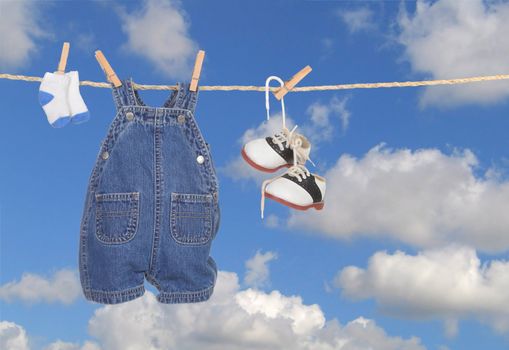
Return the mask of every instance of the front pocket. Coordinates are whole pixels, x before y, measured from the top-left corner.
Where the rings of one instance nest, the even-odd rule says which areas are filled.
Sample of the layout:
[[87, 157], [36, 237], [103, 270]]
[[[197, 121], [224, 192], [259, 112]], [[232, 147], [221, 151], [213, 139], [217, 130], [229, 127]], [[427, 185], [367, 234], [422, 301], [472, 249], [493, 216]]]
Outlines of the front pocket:
[[213, 196], [209, 194], [190, 194], [172, 193], [171, 198], [170, 229], [172, 237], [180, 244], [197, 245], [202, 245], [207, 243], [211, 240], [212, 232], [212, 208]]
[[139, 192], [134, 192], [130, 193], [114, 193], [96, 194], [96, 236], [99, 241], [108, 244], [119, 244], [128, 242], [133, 238], [137, 230], [139, 213]]

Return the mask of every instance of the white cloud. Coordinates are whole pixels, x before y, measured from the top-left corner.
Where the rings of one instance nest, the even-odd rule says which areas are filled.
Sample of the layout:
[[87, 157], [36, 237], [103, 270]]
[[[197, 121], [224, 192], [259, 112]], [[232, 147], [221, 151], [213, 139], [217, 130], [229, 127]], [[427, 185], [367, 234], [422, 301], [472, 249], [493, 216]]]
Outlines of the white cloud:
[[266, 226], [269, 228], [276, 228], [280, 227], [281, 223], [280, 221], [281, 221], [279, 217], [273, 214], [270, 214], [265, 217], [264, 222], [265, 226]]
[[[335, 319], [327, 321], [319, 305], [306, 305], [300, 296], [287, 296], [276, 290], [267, 293], [256, 289], [241, 289], [237, 274], [220, 271], [214, 293], [209, 301], [201, 303], [166, 305], [158, 302], [155, 295], [148, 290], [143, 296], [130, 302], [116, 305], [106, 305], [96, 309], [93, 316], [89, 321], [88, 330], [94, 341], [85, 341], [83, 345], [58, 340], [48, 345], [44, 350], [88, 350], [183, 349], [225, 350], [234, 349], [278, 349], [289, 348], [297, 350], [363, 350], [373, 348], [380, 350], [425, 350], [418, 337], [406, 339], [390, 336], [372, 320], [360, 317], [343, 326]], [[10, 322], [0, 322], [0, 348], [12, 350], [29, 350], [26, 332], [22, 327]]]
[[[419, 0], [417, 4], [415, 14], [409, 14], [403, 8], [398, 21], [401, 32], [398, 39], [405, 48], [405, 55], [415, 72], [428, 74], [437, 79], [497, 74], [506, 74], [509, 70], [509, 42], [506, 37], [509, 32], [509, 3], [500, 1], [492, 1], [472, 0], [468, 1], [442, 0], [432, 2]], [[449, 105], [480, 103], [493, 103], [509, 97], [509, 82], [489, 82], [463, 85], [436, 87], [427, 88], [421, 100], [422, 104]]]
[[322, 60], [329, 57], [333, 52], [334, 44], [334, 40], [331, 38], [323, 38], [322, 40], [321, 38], [322, 53], [320, 58]]
[[292, 212], [289, 222], [290, 226], [298, 227], [337, 238], [347, 238], [358, 235], [377, 237], [389, 237], [419, 247], [441, 246], [445, 243], [452, 242], [469, 245], [486, 252], [500, 252], [509, 249], [509, 217], [506, 210], [509, 206], [509, 183], [492, 176], [496, 171], [488, 170], [483, 178], [476, 175], [478, 161], [474, 154], [468, 150], [460, 151], [447, 155], [435, 149], [425, 149], [413, 151], [407, 149], [391, 150], [379, 144], [359, 159], [346, 154], [341, 156], [335, 165], [324, 174], [328, 184], [324, 209], [320, 211]]
[[0, 68], [7, 69], [14, 69], [19, 68], [28, 63], [30, 55], [33, 55], [37, 50], [35, 40], [44, 35], [38, 19], [39, 9], [39, 4], [34, 1], [23, 1], [0, 1], [0, 33], [2, 33], [2, 38], [0, 41]]
[[456, 337], [459, 331], [459, 323], [457, 319], [453, 318], [446, 318], [444, 321], [444, 330], [445, 334], [448, 338], [452, 338]]
[[29, 303], [42, 302], [60, 302], [65, 304], [69, 304], [76, 300], [81, 293], [80, 283], [76, 273], [74, 270], [63, 269], [58, 271], [50, 278], [46, 278], [35, 274], [28, 273], [24, 273], [20, 281], [12, 281], [0, 286], [0, 299], [9, 302], [14, 300], [18, 300]]
[[315, 145], [331, 140], [334, 134], [336, 127], [334, 117], [338, 119], [340, 125], [343, 132], [347, 131], [351, 114], [346, 105], [349, 99], [349, 97], [338, 98], [337, 96], [333, 96], [327, 104], [316, 102], [309, 106], [306, 113], [310, 116], [311, 121], [304, 124], [300, 131], [303, 134]]
[[125, 46], [130, 52], [144, 57], [154, 64], [157, 69], [169, 76], [179, 78], [189, 78], [191, 73], [191, 65], [197, 51], [197, 44], [193, 41], [188, 32], [190, 23], [179, 1], [155, 0], [145, 0], [141, 10], [128, 13], [121, 11], [122, 28], [129, 38]]
[[88, 341], [83, 344], [82, 346], [76, 343], [65, 342], [60, 340], [58, 340], [45, 347], [44, 350], [101, 350], [101, 349], [96, 343]]
[[342, 10], [338, 11], [338, 15], [341, 20], [345, 23], [351, 33], [373, 29], [375, 27], [373, 19], [374, 15], [373, 11], [366, 7], [361, 7], [361, 8], [350, 10]]
[[246, 268], [246, 273], [244, 279], [244, 283], [248, 286], [258, 288], [262, 287], [268, 284], [269, 280], [270, 272], [269, 273], [268, 263], [273, 260], [277, 259], [277, 253], [270, 251], [263, 253], [257, 251], [255, 255], [251, 259], [247, 260], [245, 264]]
[[286, 296], [277, 291], [266, 293], [254, 289], [241, 290], [235, 273], [219, 272], [216, 289], [211, 299], [205, 303], [175, 305], [171, 306], [160, 304], [152, 293], [148, 292], [142, 297], [131, 302], [113, 306], [105, 306], [98, 308], [89, 323], [89, 331], [98, 341], [104, 350], [131, 349], [202, 349], [206, 350], [251, 349], [284, 349], [362, 350], [373, 348], [380, 350], [419, 350], [424, 349], [418, 338], [405, 339], [389, 336], [373, 321], [360, 318], [342, 326], [336, 320], [326, 321], [325, 316], [318, 305], [306, 305], [298, 296]]
[[76, 45], [74, 45], [83, 51], [88, 53], [94, 51], [94, 49], [98, 46], [97, 42], [96, 37], [93, 33], [94, 32], [81, 32], [80, 34], [76, 35], [76, 37], [74, 41]]
[[353, 299], [374, 298], [381, 309], [386, 312], [409, 318], [437, 318], [445, 320], [446, 335], [453, 336], [458, 332], [457, 320], [473, 318], [492, 325], [497, 331], [509, 332], [509, 261], [495, 260], [482, 264], [474, 249], [465, 247], [447, 246], [448, 247], [423, 251], [416, 255], [408, 255], [399, 251], [393, 254], [378, 252], [370, 258], [367, 268], [363, 269], [355, 266], [349, 266], [341, 270], [336, 279], [336, 285], [342, 289], [343, 295]]
[[0, 321], [0, 349], [17, 350], [29, 350], [29, 346], [28, 339], [26, 332], [24, 328], [12, 322], [4, 321]]

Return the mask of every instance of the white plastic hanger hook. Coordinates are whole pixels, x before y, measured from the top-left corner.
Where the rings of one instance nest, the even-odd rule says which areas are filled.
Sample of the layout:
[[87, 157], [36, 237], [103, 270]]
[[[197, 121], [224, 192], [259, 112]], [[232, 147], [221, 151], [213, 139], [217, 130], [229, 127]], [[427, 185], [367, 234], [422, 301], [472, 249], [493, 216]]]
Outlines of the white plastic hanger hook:
[[[267, 120], [271, 119], [270, 118], [270, 114], [269, 109], [270, 111], [269, 94], [270, 91], [269, 86], [271, 81], [274, 80], [278, 81], [283, 88], [284, 84], [284, 81], [280, 78], [276, 76], [269, 76], [266, 81], [265, 86], [266, 109], [267, 111]], [[285, 117], [285, 111], [284, 98], [281, 98], [282, 118], [283, 123], [283, 127], [286, 128]]]

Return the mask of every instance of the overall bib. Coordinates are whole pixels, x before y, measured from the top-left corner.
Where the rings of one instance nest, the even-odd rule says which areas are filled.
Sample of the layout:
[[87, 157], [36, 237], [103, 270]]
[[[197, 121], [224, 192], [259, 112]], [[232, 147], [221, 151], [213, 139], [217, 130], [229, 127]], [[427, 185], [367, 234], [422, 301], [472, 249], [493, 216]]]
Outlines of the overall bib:
[[102, 144], [89, 182], [81, 225], [79, 253], [79, 267], [81, 284], [86, 298], [100, 303], [111, 304], [126, 302], [144, 294], [144, 278], [159, 290], [158, 301], [165, 303], [187, 303], [205, 301], [212, 295], [217, 273], [216, 263], [209, 255], [212, 241], [219, 227], [218, 182], [209, 149], [193, 117], [198, 93], [189, 91], [189, 85], [181, 83], [161, 108], [146, 106], [135, 91], [131, 80], [126, 80], [119, 88], [112, 87], [117, 113]]

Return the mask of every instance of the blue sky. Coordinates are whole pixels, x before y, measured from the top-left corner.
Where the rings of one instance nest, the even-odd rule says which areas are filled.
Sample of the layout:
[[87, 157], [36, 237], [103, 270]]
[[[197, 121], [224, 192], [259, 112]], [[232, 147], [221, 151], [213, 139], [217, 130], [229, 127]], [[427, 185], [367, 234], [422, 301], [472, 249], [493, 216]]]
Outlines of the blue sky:
[[[82, 86], [81, 93], [93, 117], [85, 124], [52, 129], [37, 101], [38, 83], [0, 80], [0, 103], [5, 117], [0, 134], [0, 346], [13, 349], [234, 349], [238, 348], [361, 349], [505, 349], [509, 346], [509, 267], [508, 170], [509, 84], [502, 82], [460, 86], [291, 93], [285, 97], [288, 116], [313, 142], [311, 157], [317, 166], [310, 171], [327, 177], [328, 189], [324, 212], [295, 212], [267, 199], [264, 222], [260, 218], [259, 208], [261, 175], [247, 168], [240, 159], [241, 144], [252, 136], [261, 137], [281, 127], [276, 100], [270, 102], [274, 118], [265, 124], [264, 94], [257, 92], [200, 92], [196, 114], [198, 123], [211, 148], [220, 180], [221, 228], [211, 251], [221, 271], [213, 300], [199, 305], [163, 306], [154, 301], [153, 287], [142, 299], [109, 307], [85, 301], [77, 279], [79, 225], [88, 179], [103, 137], [115, 113], [110, 90]], [[12, 1], [0, 2], [0, 72], [39, 76], [56, 69], [63, 41], [72, 43], [67, 70], [78, 70], [82, 80], [105, 81], [103, 74], [92, 53], [101, 48], [121, 79], [131, 77], [138, 83], [169, 84], [189, 79], [197, 49], [207, 51], [200, 82], [204, 85], [262, 85], [270, 74], [286, 79], [308, 64], [314, 69], [300, 85], [311, 85], [449, 78], [508, 73], [509, 3], [447, 0], [411, 2], [333, 1], [148, 1], [138, 2]], [[141, 91], [142, 98], [147, 104], [160, 105], [166, 97], [165, 92]]]

